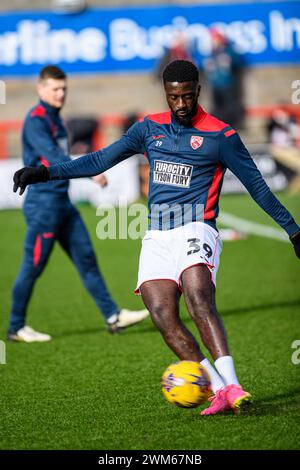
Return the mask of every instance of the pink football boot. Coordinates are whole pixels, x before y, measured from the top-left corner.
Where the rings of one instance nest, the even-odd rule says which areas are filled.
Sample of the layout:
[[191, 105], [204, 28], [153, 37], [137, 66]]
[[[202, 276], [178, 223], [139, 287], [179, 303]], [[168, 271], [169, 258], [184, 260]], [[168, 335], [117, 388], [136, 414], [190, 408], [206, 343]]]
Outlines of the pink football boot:
[[208, 399], [211, 403], [211, 405], [200, 413], [202, 415], [213, 415], [224, 411], [231, 408], [231, 407], [228, 402], [226, 394], [226, 388], [222, 388], [218, 390], [217, 390], [214, 396], [213, 396]]
[[251, 402], [252, 398], [251, 394], [243, 390], [241, 386], [233, 384], [229, 385], [227, 385], [224, 390], [225, 393], [227, 398], [227, 401], [231, 409], [236, 413], [237, 413], [246, 405]]

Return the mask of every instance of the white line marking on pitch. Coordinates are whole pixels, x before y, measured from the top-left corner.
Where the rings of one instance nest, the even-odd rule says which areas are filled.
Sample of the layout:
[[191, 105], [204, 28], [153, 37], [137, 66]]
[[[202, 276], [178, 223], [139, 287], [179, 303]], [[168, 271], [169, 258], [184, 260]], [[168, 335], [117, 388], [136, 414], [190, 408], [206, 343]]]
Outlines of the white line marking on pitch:
[[243, 232], [260, 236], [270, 238], [284, 242], [289, 242], [289, 238], [287, 234], [283, 230], [267, 226], [246, 220], [231, 214], [222, 211], [219, 215], [218, 220], [224, 225], [226, 225]]

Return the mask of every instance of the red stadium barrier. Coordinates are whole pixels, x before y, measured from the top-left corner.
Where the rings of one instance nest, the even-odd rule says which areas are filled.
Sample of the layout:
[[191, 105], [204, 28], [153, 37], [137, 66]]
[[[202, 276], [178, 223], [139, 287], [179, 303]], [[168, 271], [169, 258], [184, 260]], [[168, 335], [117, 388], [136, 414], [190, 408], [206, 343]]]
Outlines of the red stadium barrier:
[[298, 122], [299, 121], [300, 123], [300, 110], [299, 106], [294, 105], [290, 104], [285, 104], [281, 105], [259, 106], [251, 107], [247, 108], [246, 111], [247, 116], [252, 117], [260, 117], [267, 118], [271, 117], [275, 110], [278, 109], [283, 109], [295, 116], [296, 116]]
[[[103, 147], [107, 144], [106, 140], [107, 130], [110, 127], [115, 127], [121, 130], [126, 118], [122, 115], [105, 115], [98, 119], [98, 130], [94, 133], [93, 142], [93, 151]], [[9, 141], [11, 133], [15, 133], [20, 134], [22, 125], [22, 121], [12, 121], [0, 121], [0, 159], [6, 159], [10, 156], [9, 145]], [[300, 125], [300, 110], [298, 106], [285, 104], [287, 105], [273, 106], [263, 106], [251, 107], [247, 109], [246, 113], [249, 118], [256, 118], [260, 117], [265, 119], [269, 118], [276, 109], [283, 108], [296, 116], [296, 117]]]
[[5, 159], [9, 157], [9, 137], [10, 133], [14, 132], [16, 133], [20, 133], [22, 125], [22, 121], [17, 121], [13, 120], [15, 121], [0, 121], [0, 159]]

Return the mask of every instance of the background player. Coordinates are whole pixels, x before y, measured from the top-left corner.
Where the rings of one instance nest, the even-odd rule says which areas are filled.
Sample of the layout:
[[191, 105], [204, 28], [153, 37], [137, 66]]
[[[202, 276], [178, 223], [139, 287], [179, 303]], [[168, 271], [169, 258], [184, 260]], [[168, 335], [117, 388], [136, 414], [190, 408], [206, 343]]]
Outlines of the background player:
[[[298, 257], [300, 258], [300, 230], [293, 218], [270, 191], [248, 152], [234, 129], [206, 113], [198, 104], [200, 88], [197, 68], [190, 61], [173, 61], [166, 68], [163, 75], [165, 92], [170, 111], [146, 117], [143, 122], [133, 125], [121, 139], [105, 149], [85, 156], [75, 161], [53, 166], [48, 169], [44, 167], [20, 169], [14, 176], [14, 191], [21, 187], [20, 195], [28, 184], [51, 180], [61, 180], [83, 176], [91, 176], [103, 171], [134, 154], [147, 151], [150, 167], [149, 205], [150, 209], [150, 229], [145, 236], [140, 258], [139, 276], [137, 289], [141, 292], [145, 304], [150, 311], [152, 319], [168, 345], [180, 359], [198, 361], [206, 367], [211, 377], [214, 394], [211, 405], [201, 414], [214, 414], [229, 409], [236, 411], [252, 397], [242, 389], [237, 378], [232, 357], [230, 353], [224, 328], [216, 308], [215, 295], [215, 282], [221, 246], [216, 227], [216, 218], [218, 214], [218, 204], [224, 173], [228, 167], [242, 182], [256, 201], [289, 235]], [[182, 290], [188, 309], [196, 324], [203, 342], [215, 362], [215, 367], [204, 357], [195, 339], [179, 318], [179, 297]], [[163, 224], [168, 218], [173, 203], [182, 208], [186, 205], [191, 208], [189, 220], [174, 216], [168, 228]], [[156, 211], [157, 206], [165, 210], [165, 214]], [[198, 208], [204, 208], [201, 214]]]
[[[147, 310], [133, 312], [125, 309], [120, 310], [110, 294], [98, 267], [95, 254], [86, 228], [77, 209], [71, 204], [68, 193], [68, 181], [53, 181], [46, 185], [40, 184], [29, 188], [23, 208], [27, 224], [24, 252], [24, 259], [13, 289], [13, 299], [8, 332], [8, 339], [16, 341], [32, 342], [39, 341], [47, 341], [51, 339], [49, 335], [40, 333], [25, 325], [27, 307], [37, 278], [43, 272], [56, 240], [58, 241], [75, 265], [86, 288], [92, 296], [105, 319], [110, 332], [117, 332], [122, 328], [135, 324], [148, 316]], [[36, 167], [43, 165], [47, 167], [57, 163], [70, 161], [69, 154], [67, 131], [61, 118], [60, 113], [65, 101], [67, 90], [66, 74], [59, 68], [54, 66], [45, 66], [40, 73], [37, 89], [40, 100], [39, 104], [30, 110], [25, 119], [22, 138], [23, 146], [23, 159], [25, 164]], [[106, 180], [100, 175], [97, 181], [104, 185]]]

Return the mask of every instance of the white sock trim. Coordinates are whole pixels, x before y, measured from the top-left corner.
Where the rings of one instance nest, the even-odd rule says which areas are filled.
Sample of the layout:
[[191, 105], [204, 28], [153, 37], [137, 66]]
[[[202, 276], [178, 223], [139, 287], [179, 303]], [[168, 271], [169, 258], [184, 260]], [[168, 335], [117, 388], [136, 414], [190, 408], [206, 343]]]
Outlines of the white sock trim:
[[232, 356], [225, 356], [218, 358], [215, 362], [215, 366], [217, 370], [225, 384], [226, 385], [234, 384], [239, 385], [240, 385], [236, 374], [233, 360]]
[[222, 379], [214, 367], [207, 358], [204, 358], [200, 363], [206, 370], [210, 378], [212, 391], [213, 391], [215, 395], [216, 391], [225, 386], [225, 385]]

